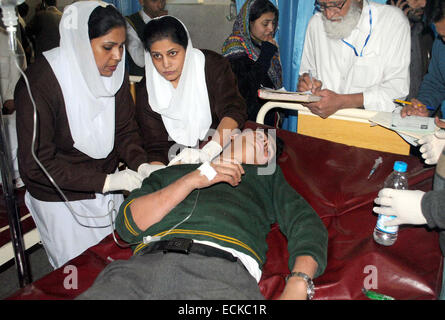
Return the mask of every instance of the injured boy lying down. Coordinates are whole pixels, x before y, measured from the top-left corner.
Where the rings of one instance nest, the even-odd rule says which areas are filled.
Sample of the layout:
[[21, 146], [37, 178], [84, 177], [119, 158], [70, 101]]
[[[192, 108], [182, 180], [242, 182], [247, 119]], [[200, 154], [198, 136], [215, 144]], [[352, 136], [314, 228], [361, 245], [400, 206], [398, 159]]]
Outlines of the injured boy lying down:
[[281, 299], [309, 299], [313, 297], [314, 289], [312, 279], [322, 274], [326, 266], [328, 234], [320, 218], [307, 202], [287, 183], [280, 168], [276, 163], [278, 154], [275, 136], [262, 130], [253, 131], [248, 129], [233, 136], [229, 145], [224, 152], [210, 163], [196, 164], [177, 164], [155, 172], [145, 179], [140, 189], [133, 191], [120, 208], [116, 221], [116, 230], [122, 239], [132, 245], [134, 254], [129, 260], [118, 260], [111, 263], [100, 273], [92, 287], [77, 298], [80, 299], [264, 299], [258, 286], [267, 251], [266, 237], [272, 224], [276, 222], [288, 240], [289, 272]]

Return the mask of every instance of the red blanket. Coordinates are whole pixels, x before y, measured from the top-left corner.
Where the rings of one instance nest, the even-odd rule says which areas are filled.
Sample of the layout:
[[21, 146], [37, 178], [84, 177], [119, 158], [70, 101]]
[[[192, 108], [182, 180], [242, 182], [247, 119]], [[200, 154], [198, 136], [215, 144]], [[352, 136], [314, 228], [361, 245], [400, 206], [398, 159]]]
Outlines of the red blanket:
[[[443, 258], [440, 251], [437, 232], [423, 227], [401, 227], [397, 241], [392, 247], [383, 247], [374, 242], [372, 235], [377, 216], [372, 212], [373, 202], [382, 186], [385, 178], [391, 172], [394, 161], [401, 160], [408, 163], [408, 174], [410, 189], [431, 190], [434, 167], [426, 167], [418, 157], [397, 155], [348, 146], [280, 130], [277, 135], [285, 141], [285, 150], [278, 163], [281, 167], [289, 184], [305, 197], [321, 217], [329, 232], [328, 263], [325, 273], [314, 281], [316, 286], [315, 299], [367, 299], [361, 291], [363, 287], [389, 295], [397, 299], [435, 299], [440, 290]], [[72, 299], [88, 288], [102, 269], [113, 260], [130, 258], [131, 250], [119, 248], [110, 236], [99, 244], [91, 248], [59, 269], [15, 293], [10, 299]], [[279, 230], [279, 226], [275, 224], [271, 228], [268, 238], [269, 249], [261, 280], [259, 284], [262, 292], [267, 299], [276, 299], [280, 294], [285, 284], [284, 277], [288, 273], [286, 240]], [[368, 181], [367, 177], [375, 161], [380, 155], [383, 159], [383, 164]], [[248, 126], [253, 127], [251, 122]]]

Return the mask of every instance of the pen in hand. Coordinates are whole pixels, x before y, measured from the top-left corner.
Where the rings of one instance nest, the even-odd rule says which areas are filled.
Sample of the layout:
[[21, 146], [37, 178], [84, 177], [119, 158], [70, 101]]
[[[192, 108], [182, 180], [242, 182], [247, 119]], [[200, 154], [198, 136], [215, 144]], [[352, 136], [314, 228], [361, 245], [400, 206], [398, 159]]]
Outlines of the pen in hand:
[[312, 91], [314, 86], [313, 81], [313, 77], [312, 70], [309, 70], [308, 73], [310, 80], [311, 84], [310, 85], [310, 91]]
[[[412, 102], [396, 99], [393, 101], [398, 104], [408, 105], [412, 105]], [[422, 106], [427, 108], [425, 109], [432, 111], [436, 111], [436, 108], [435, 107], [422, 104], [418, 106]]]
[[308, 86], [308, 90], [303, 93], [309, 94], [313, 94], [313, 90], [315, 89], [314, 80], [314, 78], [312, 70], [308, 70], [307, 73], [310, 82]]

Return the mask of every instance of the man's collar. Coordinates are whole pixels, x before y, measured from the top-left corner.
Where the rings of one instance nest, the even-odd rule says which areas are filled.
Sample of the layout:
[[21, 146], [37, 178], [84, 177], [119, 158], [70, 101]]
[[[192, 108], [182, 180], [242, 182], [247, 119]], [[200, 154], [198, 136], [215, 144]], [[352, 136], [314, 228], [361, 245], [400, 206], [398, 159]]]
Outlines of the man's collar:
[[139, 13], [140, 13], [140, 15], [144, 22], [146, 24], [153, 19], [145, 13], [143, 9], [141, 9]]

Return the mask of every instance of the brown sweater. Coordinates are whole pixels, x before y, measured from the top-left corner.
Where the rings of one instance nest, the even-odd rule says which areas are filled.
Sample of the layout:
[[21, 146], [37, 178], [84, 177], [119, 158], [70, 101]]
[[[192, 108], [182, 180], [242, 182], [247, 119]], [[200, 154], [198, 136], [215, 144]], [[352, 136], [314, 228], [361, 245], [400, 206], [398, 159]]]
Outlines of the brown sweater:
[[[42, 56], [33, 64], [26, 71], [38, 112], [37, 136], [35, 146], [36, 156], [50, 174], [69, 200], [93, 199], [96, 193], [102, 193], [106, 175], [115, 171], [120, 161], [126, 163], [131, 169], [136, 170], [140, 164], [148, 161], [147, 156], [143, 148], [136, 121], [134, 119], [134, 105], [129, 89], [128, 75], [126, 75], [122, 86], [116, 94], [115, 99], [115, 143], [112, 152], [104, 159], [96, 160], [81, 152], [73, 147], [74, 142], [70, 131], [62, 92], [58, 82], [47, 60]], [[31, 147], [33, 132], [33, 108], [22, 76], [16, 87], [14, 96], [17, 113], [18, 157], [20, 175], [32, 196], [43, 201], [61, 201], [62, 199], [58, 193], [32, 156]]]
[[[247, 113], [245, 101], [239, 93], [236, 78], [231, 69], [230, 63], [220, 55], [212, 51], [206, 50], [202, 50], [205, 56], [205, 71], [206, 83], [209, 97], [212, 120], [211, 129], [216, 129], [223, 117], [230, 117], [238, 123], [238, 127], [242, 129], [247, 118]], [[146, 88], [145, 78], [137, 85], [136, 94], [136, 118], [139, 124], [144, 142], [144, 147], [148, 154], [149, 161], [159, 161], [168, 164], [168, 151], [175, 142], [168, 140], [168, 134], [162, 120], [161, 115], [153, 111], [148, 103], [148, 96]]]

